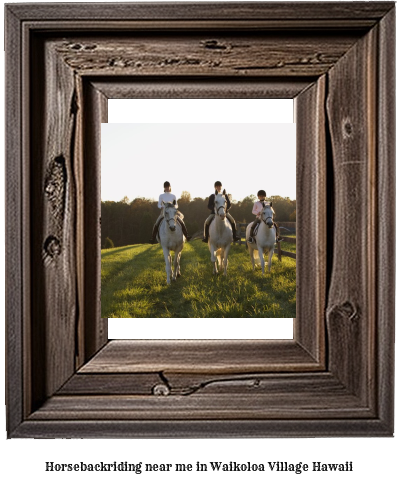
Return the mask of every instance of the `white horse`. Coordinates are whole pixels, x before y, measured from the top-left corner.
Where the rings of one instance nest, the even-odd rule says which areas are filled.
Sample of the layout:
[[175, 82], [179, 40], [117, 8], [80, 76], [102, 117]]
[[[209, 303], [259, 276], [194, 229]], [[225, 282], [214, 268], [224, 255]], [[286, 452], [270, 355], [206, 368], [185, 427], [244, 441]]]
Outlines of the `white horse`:
[[224, 271], [224, 275], [227, 276], [228, 259], [228, 255], [231, 244], [233, 240], [233, 234], [231, 225], [226, 216], [227, 212], [226, 208], [227, 204], [224, 194], [217, 194], [215, 197], [215, 216], [210, 225], [209, 230], [209, 239], [208, 244], [211, 255], [211, 261], [213, 264], [213, 274], [218, 274], [218, 269], [217, 260], [219, 265]]
[[272, 258], [274, 251], [274, 247], [276, 240], [276, 232], [273, 221], [274, 211], [270, 205], [265, 205], [261, 214], [261, 221], [259, 225], [256, 237], [256, 241], [253, 243], [248, 242], [250, 235], [251, 224], [248, 225], [246, 231], [246, 239], [248, 244], [248, 248], [251, 258], [253, 269], [255, 271], [255, 260], [260, 261], [263, 276], [265, 272], [265, 263], [263, 254], [268, 252], [269, 255], [268, 260], [268, 270], [270, 271], [272, 262]]
[[[165, 260], [165, 266], [167, 277], [167, 284], [169, 285], [171, 281], [171, 276], [173, 281], [181, 275], [180, 270], [180, 262], [181, 252], [183, 248], [185, 239], [181, 226], [177, 222], [177, 209], [175, 206], [175, 201], [172, 203], [166, 203], [164, 207], [164, 218], [159, 227], [159, 236], [158, 240], [162, 247]], [[174, 251], [173, 272], [172, 271], [172, 260], [171, 251]]]

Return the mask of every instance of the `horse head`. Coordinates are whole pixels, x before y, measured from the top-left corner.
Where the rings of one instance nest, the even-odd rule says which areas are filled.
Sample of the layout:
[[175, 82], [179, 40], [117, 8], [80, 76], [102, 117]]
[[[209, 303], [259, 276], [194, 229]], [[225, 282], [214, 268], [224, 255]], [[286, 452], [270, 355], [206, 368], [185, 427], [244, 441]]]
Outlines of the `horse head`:
[[221, 218], [223, 221], [226, 217], [226, 199], [224, 195], [225, 194], [218, 194], [216, 195], [215, 196], [215, 203], [214, 201], [215, 214]]
[[273, 218], [274, 214], [274, 211], [271, 205], [265, 205], [262, 211], [261, 220], [270, 228], [272, 228], [274, 224]]
[[169, 227], [170, 231], [174, 231], [176, 230], [177, 210], [175, 206], [175, 201], [172, 203], [166, 203], [164, 207], [164, 215], [165, 221]]

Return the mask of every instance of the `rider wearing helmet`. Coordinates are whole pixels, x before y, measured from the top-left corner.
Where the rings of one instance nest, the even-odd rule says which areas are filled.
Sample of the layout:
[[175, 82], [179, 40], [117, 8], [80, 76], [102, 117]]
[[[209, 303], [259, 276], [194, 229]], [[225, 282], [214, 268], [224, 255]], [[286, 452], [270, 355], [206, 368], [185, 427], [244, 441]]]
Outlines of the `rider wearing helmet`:
[[[208, 242], [209, 234], [209, 228], [210, 224], [215, 216], [214, 201], [215, 203], [215, 195], [222, 192], [222, 184], [220, 181], [216, 181], [214, 185], [216, 191], [210, 195], [208, 202], [208, 208], [211, 212], [211, 213], [206, 220], [204, 226], [204, 237], [202, 241], [206, 243]], [[227, 204], [226, 212], [226, 216], [230, 223], [232, 228], [233, 234], [233, 241], [238, 241], [241, 239], [237, 235], [236, 223], [233, 217], [228, 212], [231, 206], [231, 203], [227, 194], [224, 189], [223, 195], [224, 193]]]
[[[169, 182], [165, 180], [164, 185], [164, 192], [160, 194], [158, 204], [158, 208], [160, 208], [161, 212], [157, 219], [155, 224], [153, 228], [152, 237], [150, 241], [151, 245], [157, 243], [156, 238], [159, 226], [162, 221], [164, 217], [164, 213], [163, 208], [166, 203], [171, 203], [175, 202], [175, 207], [178, 207], [177, 203], [177, 199], [175, 195], [171, 193], [171, 186]], [[188, 242], [191, 238], [188, 234], [186, 227], [183, 220], [184, 216], [179, 210], [177, 213], [177, 220], [180, 224], [184, 235]]]
[[[261, 221], [261, 215], [264, 205], [268, 204], [272, 207], [272, 202], [265, 202], [266, 194], [265, 190], [259, 190], [257, 194], [259, 201], [254, 203], [252, 212], [256, 217], [255, 221], [251, 224], [250, 236], [248, 239], [248, 243], [254, 243], [254, 239], [253, 237], [254, 231], [256, 227]], [[281, 241], [279, 229], [276, 223], [274, 222], [276, 233], [276, 240], [277, 242]]]

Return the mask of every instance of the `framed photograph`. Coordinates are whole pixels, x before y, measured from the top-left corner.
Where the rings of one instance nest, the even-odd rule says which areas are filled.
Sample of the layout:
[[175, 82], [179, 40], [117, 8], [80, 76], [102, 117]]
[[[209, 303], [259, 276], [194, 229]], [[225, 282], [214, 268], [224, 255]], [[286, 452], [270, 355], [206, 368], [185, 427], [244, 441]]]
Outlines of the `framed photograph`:
[[[6, 221], [7, 417], [9, 437], [61, 438], [158, 437], [393, 436], [394, 302], [394, 183], [395, 163], [394, 64], [395, 6], [393, 2], [265, 3], [114, 4], [10, 4], [6, 6], [6, 158], [7, 164]], [[107, 122], [107, 100], [112, 99], [294, 99], [296, 129], [296, 264], [296, 313], [292, 340], [205, 340], [109, 340], [106, 319], [101, 319], [101, 123]]]
[[[237, 111], [237, 100], [179, 100], [139, 100], [129, 100], [120, 105], [138, 123], [102, 123], [101, 149], [101, 316], [113, 319], [109, 325], [130, 327], [134, 338], [138, 332], [149, 338], [189, 338], [194, 327], [202, 331], [197, 337], [213, 338], [218, 328], [220, 337], [228, 340], [240, 326], [243, 339], [250, 329], [250, 338], [263, 338], [272, 320], [288, 319], [292, 327], [296, 312], [295, 232], [296, 180], [295, 131], [292, 100], [241, 100]], [[279, 107], [286, 112], [285, 118], [289, 123], [244, 123], [244, 119], [279, 120], [271, 114]], [[251, 232], [255, 219], [254, 208], [257, 215], [264, 211], [263, 224], [253, 228], [253, 243], [248, 250], [246, 233]], [[218, 177], [222, 180], [216, 218], [213, 204], [209, 209], [209, 203], [215, 196], [214, 182]], [[266, 245], [263, 273], [256, 243], [258, 239]], [[142, 122], [149, 117], [139, 109], [146, 106], [154, 122]], [[181, 318], [168, 324], [151, 318]], [[176, 208], [167, 208], [168, 217], [163, 219], [166, 199]], [[166, 115], [170, 123], [153, 123]], [[242, 322], [246, 318], [268, 318], [260, 321]], [[277, 245], [288, 250], [279, 258]], [[156, 334], [150, 335], [153, 324], [158, 324]], [[160, 116], [152, 110], [154, 106], [159, 107]], [[111, 112], [109, 122], [116, 121]], [[223, 244], [217, 246], [218, 237]], [[189, 319], [200, 318], [200, 322]]]

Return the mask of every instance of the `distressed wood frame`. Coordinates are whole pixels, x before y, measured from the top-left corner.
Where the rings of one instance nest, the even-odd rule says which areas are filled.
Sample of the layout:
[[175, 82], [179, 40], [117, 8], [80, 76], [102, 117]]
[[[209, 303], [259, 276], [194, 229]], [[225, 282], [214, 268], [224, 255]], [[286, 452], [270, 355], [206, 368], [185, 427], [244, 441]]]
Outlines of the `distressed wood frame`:
[[[394, 254], [394, 50], [395, 16], [394, 2], [273, 3], [167, 4], [11, 4], [6, 6], [7, 138], [6, 142], [7, 416], [9, 437], [194, 437], [239, 436], [388, 436], [393, 434]], [[294, 97], [297, 117], [298, 244], [298, 305], [293, 341], [107, 341], [106, 321], [100, 319], [100, 192], [99, 127], [107, 115], [107, 98], [241, 98]], [[311, 250], [301, 242], [312, 241]]]

